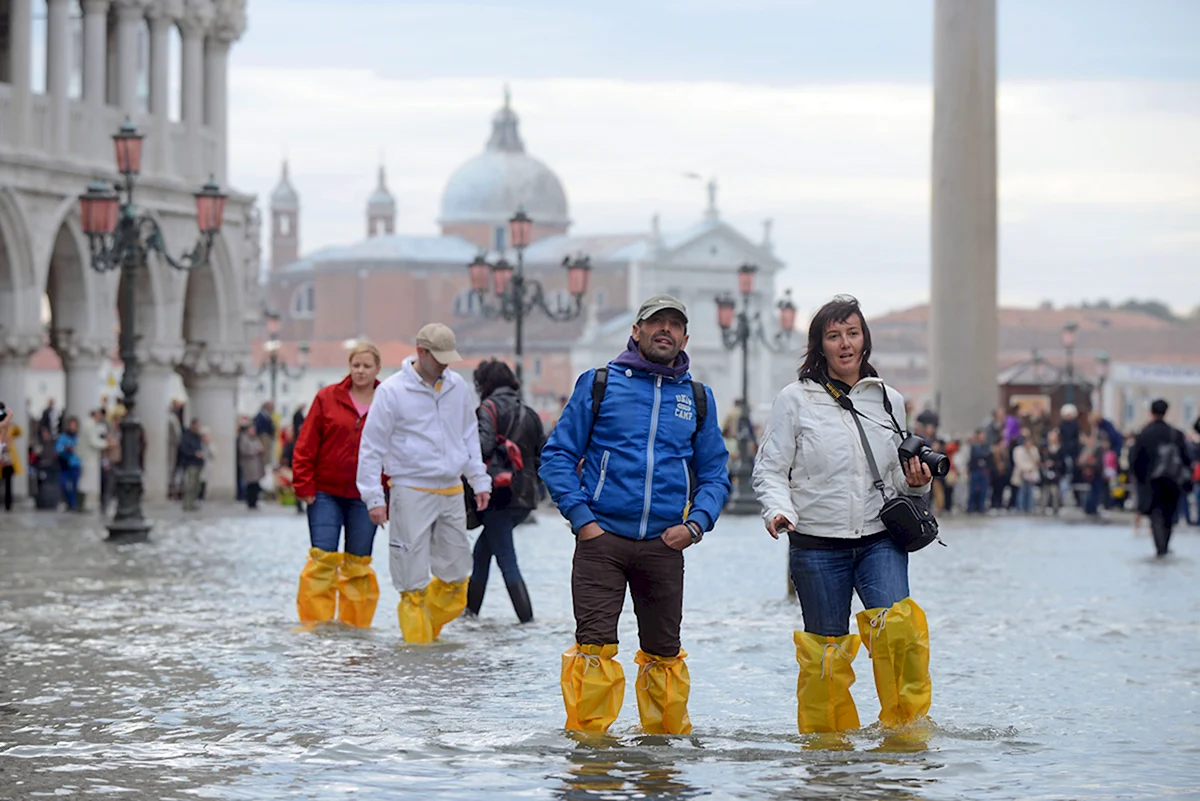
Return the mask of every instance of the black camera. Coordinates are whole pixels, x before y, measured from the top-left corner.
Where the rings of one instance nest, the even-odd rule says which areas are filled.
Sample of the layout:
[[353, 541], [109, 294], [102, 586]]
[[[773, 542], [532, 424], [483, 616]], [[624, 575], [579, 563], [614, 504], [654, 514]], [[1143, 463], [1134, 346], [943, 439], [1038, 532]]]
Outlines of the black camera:
[[933, 476], [944, 476], [948, 474], [950, 467], [950, 460], [943, 454], [932, 451], [921, 437], [910, 433], [899, 446], [898, 451], [903, 463], [915, 457], [928, 467]]
[[8, 416], [8, 412], [6, 407], [4, 403], [0, 401], [0, 422], [4, 422]]

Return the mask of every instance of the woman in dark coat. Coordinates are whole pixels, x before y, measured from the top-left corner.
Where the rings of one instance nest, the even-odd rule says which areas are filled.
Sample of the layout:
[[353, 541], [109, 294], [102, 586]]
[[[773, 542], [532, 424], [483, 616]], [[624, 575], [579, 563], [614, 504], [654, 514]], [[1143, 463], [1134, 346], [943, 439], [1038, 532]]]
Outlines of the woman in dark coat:
[[525, 520], [538, 503], [538, 471], [542, 446], [545, 442], [544, 428], [537, 413], [523, 404], [519, 385], [511, 369], [503, 362], [492, 360], [481, 364], [474, 373], [475, 387], [482, 400], [477, 412], [481, 450], [484, 462], [490, 466], [494, 454], [504, 438], [516, 444], [522, 454], [523, 468], [514, 472], [511, 487], [495, 486], [488, 508], [478, 515], [483, 528], [474, 548], [474, 567], [468, 588], [467, 610], [477, 615], [484, 598], [492, 557], [496, 559], [518, 618], [522, 623], [531, 622], [533, 615], [530, 598], [518, 566], [513, 537], [513, 529]]

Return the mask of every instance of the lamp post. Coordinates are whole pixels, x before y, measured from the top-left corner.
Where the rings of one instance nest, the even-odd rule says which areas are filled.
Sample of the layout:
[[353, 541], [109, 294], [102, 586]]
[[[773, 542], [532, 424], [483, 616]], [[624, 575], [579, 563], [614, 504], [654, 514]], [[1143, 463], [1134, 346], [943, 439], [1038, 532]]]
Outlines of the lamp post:
[[[591, 267], [588, 256], [565, 257], [562, 264], [567, 272], [567, 285], [573, 301], [565, 308], [552, 308], [547, 302], [545, 290], [539, 280], [527, 278], [524, 273], [524, 251], [530, 244], [533, 222], [521, 209], [509, 220], [510, 242], [517, 255], [516, 269], [501, 255], [495, 263], [489, 263], [481, 253], [468, 266], [471, 288], [479, 300], [482, 316], [491, 319], [500, 318], [515, 323], [515, 372], [517, 380], [524, 386], [523, 375], [524, 320], [536, 307], [554, 322], [566, 322], [577, 318], [583, 310], [582, 300], [587, 291]], [[493, 299], [488, 299], [489, 283]]]
[[127, 119], [113, 138], [118, 172], [122, 175], [122, 181], [111, 186], [103, 182], [92, 183], [79, 199], [82, 229], [88, 235], [91, 254], [91, 268], [101, 273], [119, 270], [121, 274], [119, 312], [120, 326], [119, 349], [124, 371], [120, 385], [126, 412], [120, 424], [122, 452], [121, 464], [115, 471], [117, 508], [107, 527], [111, 539], [145, 539], [151, 527], [142, 511], [143, 479], [140, 461], [142, 433], [136, 410], [139, 368], [136, 346], [136, 289], [138, 272], [147, 269], [147, 257], [152, 250], [174, 268], [185, 272], [208, 267], [213, 242], [221, 227], [226, 197], [211, 178], [195, 196], [197, 221], [200, 235], [193, 249], [176, 260], [168, 252], [161, 230], [153, 217], [139, 212], [134, 203], [134, 191], [141, 164], [143, 136]]
[[264, 345], [268, 360], [261, 365], [255, 374], [256, 379], [265, 373], [269, 374], [270, 390], [269, 398], [272, 404], [273, 410], [276, 405], [278, 376], [281, 372], [285, 377], [294, 381], [299, 379], [306, 373], [310, 348], [306, 341], [299, 342], [299, 364], [294, 367], [288, 364], [280, 355], [281, 343], [278, 337], [281, 315], [276, 311], [267, 311], [265, 315], [268, 338]]
[[1075, 385], [1073, 356], [1078, 324], [1072, 321], [1064, 325], [1061, 334], [1061, 340], [1066, 353], [1066, 378], [1067, 382], [1065, 402], [1071, 404], [1075, 403]]
[[1103, 419], [1105, 412], [1104, 386], [1109, 375], [1110, 363], [1110, 358], [1107, 352], [1102, 351], [1096, 356], [1097, 366], [1097, 409]]
[[752, 453], [754, 441], [749, 399], [749, 348], [751, 341], [755, 339], [770, 352], [781, 352], [789, 341], [795, 325], [796, 309], [789, 289], [777, 304], [780, 331], [770, 338], [765, 334], [760, 311], [751, 312], [751, 303], [757, 266], [744, 263], [738, 270], [738, 288], [742, 298], [742, 309], [737, 312], [737, 303], [733, 295], [723, 294], [716, 299], [723, 344], [728, 350], [741, 349], [742, 365], [741, 406], [737, 430], [738, 452], [733, 475], [734, 485], [726, 510], [733, 514], [758, 514], [759, 506], [751, 485], [754, 459]]

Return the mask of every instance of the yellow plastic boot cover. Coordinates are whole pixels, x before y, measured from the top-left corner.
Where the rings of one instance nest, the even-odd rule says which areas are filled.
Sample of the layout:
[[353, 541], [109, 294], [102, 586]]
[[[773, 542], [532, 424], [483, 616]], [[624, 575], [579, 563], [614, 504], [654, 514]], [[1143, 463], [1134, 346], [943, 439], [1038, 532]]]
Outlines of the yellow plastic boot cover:
[[687, 705], [690, 689], [690, 675], [685, 661], [687, 654], [681, 649], [675, 658], [661, 657], [639, 650], [634, 660], [639, 666], [636, 690], [639, 713], [643, 730], [649, 734], [689, 734], [692, 730]]
[[426, 600], [432, 625], [432, 639], [437, 639], [443, 626], [460, 616], [466, 607], [469, 578], [453, 583], [448, 583], [434, 576], [428, 587]]
[[575, 644], [562, 655], [561, 685], [567, 717], [566, 726], [568, 730], [591, 732], [605, 732], [616, 719], [622, 706], [625, 688], [625, 679], [622, 667], [615, 659], [618, 649], [617, 644], [595, 645], [581, 645]]
[[427, 644], [432, 642], [434, 638], [430, 615], [426, 602], [426, 590], [422, 590], [403, 592], [398, 607], [399, 624], [405, 641], [411, 644]]
[[357, 556], [346, 552], [340, 569], [337, 588], [339, 595], [338, 620], [348, 625], [363, 628], [370, 628], [380, 595], [377, 577], [371, 565], [371, 556]]
[[327, 552], [317, 548], [311, 548], [309, 553], [310, 557], [300, 574], [297, 598], [297, 607], [300, 621], [307, 624], [328, 621], [334, 619], [337, 600], [337, 571], [343, 555], [339, 552]]
[[799, 671], [797, 684], [798, 728], [801, 733], [836, 732], [860, 728], [860, 722], [850, 690], [855, 681], [852, 663], [862, 642], [856, 634], [838, 637], [822, 636], [802, 631], [794, 631], [794, 640]]
[[931, 704], [931, 683], [929, 673], [929, 638], [926, 617], [922, 609], [909, 597], [886, 609], [879, 608], [862, 611], [856, 617], [859, 629], [872, 660], [876, 686], [881, 706], [879, 720], [886, 728], [903, 726], [927, 716]]

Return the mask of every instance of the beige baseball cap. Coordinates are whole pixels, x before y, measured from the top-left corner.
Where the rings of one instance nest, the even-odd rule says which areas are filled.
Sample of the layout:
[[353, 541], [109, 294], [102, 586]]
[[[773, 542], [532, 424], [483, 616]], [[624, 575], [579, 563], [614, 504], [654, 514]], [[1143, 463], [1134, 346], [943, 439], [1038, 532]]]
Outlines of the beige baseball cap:
[[686, 324], [688, 321], [686, 307], [680, 300], [668, 295], [658, 295], [646, 300], [639, 309], [636, 322], [641, 322], [664, 310], [677, 310], [683, 317]]
[[456, 349], [456, 337], [452, 330], [446, 325], [439, 323], [430, 323], [420, 329], [416, 338], [416, 345], [428, 350], [438, 363], [445, 365], [463, 360]]

